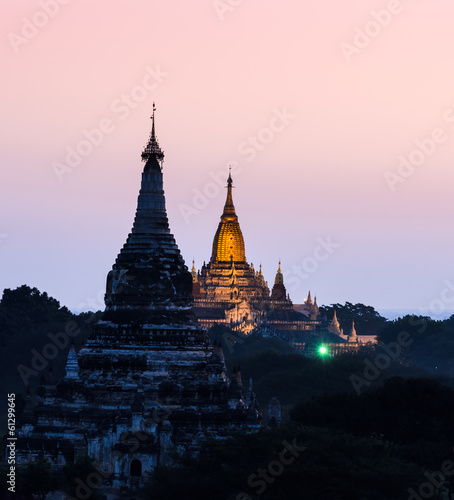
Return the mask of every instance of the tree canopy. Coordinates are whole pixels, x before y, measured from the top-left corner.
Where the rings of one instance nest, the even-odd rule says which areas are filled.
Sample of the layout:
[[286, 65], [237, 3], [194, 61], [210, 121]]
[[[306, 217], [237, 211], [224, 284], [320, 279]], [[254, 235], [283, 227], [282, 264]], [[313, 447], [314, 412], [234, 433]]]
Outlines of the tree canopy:
[[[43, 377], [52, 376], [55, 382], [63, 377], [68, 352], [72, 341], [78, 350], [91, 333], [92, 327], [101, 316], [101, 312], [74, 314], [57, 300], [46, 293], [25, 284], [13, 290], [4, 289], [0, 303], [0, 346], [3, 360], [0, 364], [0, 377], [2, 381], [0, 389], [0, 425], [3, 429], [6, 421], [6, 393], [15, 392], [18, 414], [22, 409], [29, 390], [33, 394]], [[40, 370], [32, 361], [40, 356], [44, 359], [40, 363]], [[48, 356], [47, 352], [58, 354]], [[71, 337], [66, 333], [71, 331]], [[51, 346], [47, 351], [45, 346]]]
[[355, 322], [355, 327], [359, 335], [377, 335], [381, 329], [385, 326], [387, 320], [382, 316], [371, 306], [367, 306], [360, 303], [354, 304], [347, 302], [343, 305], [338, 303], [327, 306], [320, 306], [319, 309], [322, 316], [326, 315], [328, 319], [332, 319], [335, 310], [341, 327], [347, 332], [350, 330], [353, 319]]
[[454, 315], [443, 321], [435, 321], [429, 317], [408, 315], [387, 323], [383, 329], [379, 332], [378, 339], [379, 341], [387, 344], [391, 342], [395, 342], [401, 332], [407, 332], [409, 335], [408, 345], [402, 351], [400, 358], [402, 362], [419, 366], [438, 374], [454, 375]]

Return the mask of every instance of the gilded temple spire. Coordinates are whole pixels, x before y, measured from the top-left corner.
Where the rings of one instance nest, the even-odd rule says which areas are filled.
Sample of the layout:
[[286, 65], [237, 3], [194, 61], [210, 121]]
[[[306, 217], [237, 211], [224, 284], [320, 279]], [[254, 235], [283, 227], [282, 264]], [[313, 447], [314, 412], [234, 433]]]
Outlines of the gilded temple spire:
[[227, 196], [224, 208], [218, 228], [213, 243], [211, 262], [246, 262], [243, 236], [238, 222], [238, 218], [235, 211], [232, 194], [233, 182], [230, 170], [227, 182]]

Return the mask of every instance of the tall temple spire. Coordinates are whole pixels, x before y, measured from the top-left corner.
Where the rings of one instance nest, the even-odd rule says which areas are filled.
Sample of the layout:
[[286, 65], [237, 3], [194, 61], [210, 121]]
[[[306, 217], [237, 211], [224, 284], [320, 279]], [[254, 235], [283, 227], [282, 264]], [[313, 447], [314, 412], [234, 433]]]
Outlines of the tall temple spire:
[[141, 188], [139, 193], [133, 227], [108, 276], [105, 299], [106, 307], [103, 318], [109, 321], [127, 321], [132, 318], [138, 322], [166, 321], [170, 323], [186, 322], [193, 320], [193, 313], [188, 307], [192, 300], [192, 279], [168, 225], [163, 184], [163, 174], [161, 166], [164, 156], [157, 142], [155, 132], [155, 107], [153, 104], [152, 129], [149, 141], [141, 157], [146, 162], [142, 174]]
[[152, 129], [148, 143], [143, 151], [141, 156], [143, 161], [148, 162], [150, 158], [154, 158], [161, 164], [164, 158], [164, 154], [160, 147], [156, 138], [155, 129], [155, 115], [156, 107], [153, 101], [153, 110], [151, 118], [152, 122]]

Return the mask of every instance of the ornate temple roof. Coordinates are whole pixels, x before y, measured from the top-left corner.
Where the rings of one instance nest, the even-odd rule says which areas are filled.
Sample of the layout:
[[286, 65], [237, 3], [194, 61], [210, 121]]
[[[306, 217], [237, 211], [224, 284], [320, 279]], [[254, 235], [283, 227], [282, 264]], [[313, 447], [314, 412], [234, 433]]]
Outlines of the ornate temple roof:
[[228, 180], [226, 201], [218, 228], [214, 238], [212, 251], [211, 262], [229, 262], [233, 260], [235, 262], [246, 262], [244, 241], [243, 236], [241, 231], [233, 202], [232, 193], [232, 181], [231, 174], [229, 174]]

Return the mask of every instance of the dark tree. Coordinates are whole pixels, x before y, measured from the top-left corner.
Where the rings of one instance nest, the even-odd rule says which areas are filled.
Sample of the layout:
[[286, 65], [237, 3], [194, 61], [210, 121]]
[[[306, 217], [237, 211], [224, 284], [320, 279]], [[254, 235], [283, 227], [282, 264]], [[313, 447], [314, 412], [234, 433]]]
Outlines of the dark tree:
[[[6, 393], [16, 393], [18, 418], [28, 394], [34, 394], [41, 379], [52, 377], [52, 381], [56, 382], [64, 376], [64, 369], [69, 349], [72, 341], [78, 351], [91, 332], [92, 327], [100, 317], [101, 313], [83, 313], [76, 315], [72, 313], [56, 299], [51, 297], [45, 292], [24, 285], [13, 290], [5, 289], [0, 302], [0, 347], [2, 355], [0, 366], [0, 426], [4, 428], [6, 421]], [[58, 353], [50, 359], [46, 352], [54, 352]], [[46, 345], [51, 348], [46, 350]]]
[[263, 431], [257, 434], [233, 436], [226, 440], [208, 442], [199, 458], [180, 459], [172, 466], [158, 468], [153, 477], [154, 482], [146, 488], [146, 498], [157, 500], [265, 500], [319, 500], [323, 498], [341, 500], [396, 500], [408, 497], [406, 488], [421, 481], [420, 467], [402, 458], [382, 443], [370, 438], [362, 438], [346, 433], [336, 433], [329, 430], [295, 426], [271, 431]]
[[454, 319], [452, 317], [444, 321], [435, 321], [429, 317], [408, 315], [404, 317], [388, 323], [381, 331], [378, 336], [379, 341], [387, 344], [398, 341], [400, 335], [406, 334], [409, 338], [405, 343], [406, 345], [402, 347], [402, 351], [399, 359], [408, 364], [413, 364], [424, 368], [436, 374], [441, 374], [454, 375]]
[[454, 390], [435, 380], [427, 379], [406, 379], [399, 377], [394, 377], [385, 381], [383, 387], [358, 395], [349, 393], [325, 396], [319, 399], [296, 406], [291, 413], [292, 420], [296, 423], [329, 428], [336, 432], [348, 432], [361, 437], [371, 437], [388, 442], [390, 446], [400, 446], [400, 455], [411, 461], [422, 464], [425, 468], [437, 468], [444, 460], [453, 458], [454, 429], [452, 423], [454, 416]]
[[54, 491], [58, 486], [57, 480], [52, 476], [50, 463], [45, 460], [39, 460], [39, 461], [27, 464], [20, 472], [18, 479], [19, 490], [26, 495], [36, 495], [39, 500], [45, 500], [46, 496], [49, 492]]
[[341, 327], [347, 332], [350, 330], [353, 319], [355, 322], [355, 327], [359, 335], [377, 335], [387, 322], [386, 318], [382, 317], [372, 306], [367, 306], [361, 303], [353, 304], [347, 301], [345, 305], [337, 304], [333, 304], [329, 306], [322, 306], [319, 308], [322, 316], [326, 315], [326, 317], [330, 320], [333, 316], [335, 308], [337, 315]]
[[99, 491], [99, 489], [107, 477], [102, 471], [95, 461], [87, 456], [84, 457], [79, 459], [73, 464], [65, 466], [63, 470], [70, 493], [74, 498], [83, 498], [89, 500], [95, 500], [103, 498]]

